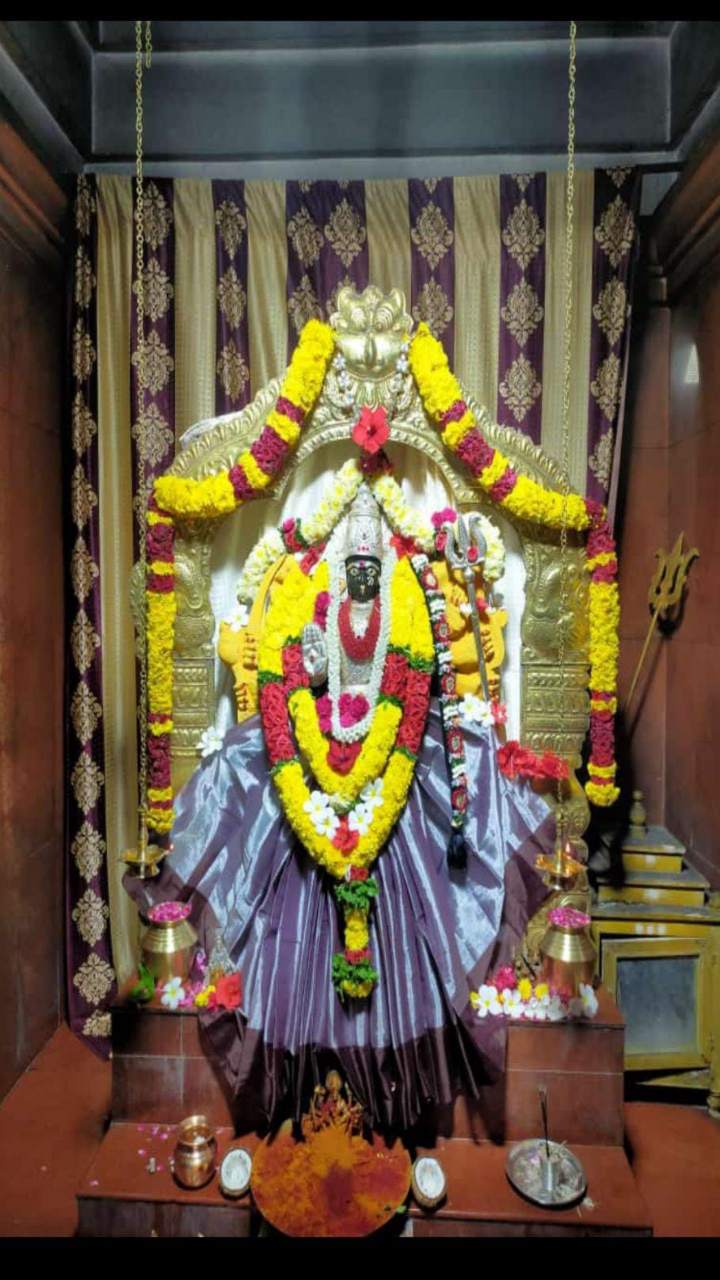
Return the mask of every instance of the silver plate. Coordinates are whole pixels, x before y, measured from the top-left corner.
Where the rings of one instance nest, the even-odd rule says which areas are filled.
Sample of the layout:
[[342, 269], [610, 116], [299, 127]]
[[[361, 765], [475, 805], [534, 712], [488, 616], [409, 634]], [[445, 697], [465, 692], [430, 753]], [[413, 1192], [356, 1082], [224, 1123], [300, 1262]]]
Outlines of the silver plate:
[[506, 1171], [509, 1181], [522, 1196], [539, 1206], [553, 1208], [567, 1207], [583, 1197], [587, 1188], [587, 1180], [581, 1163], [573, 1153], [562, 1144], [549, 1141], [551, 1163], [555, 1166], [555, 1187], [551, 1190], [546, 1189], [543, 1183], [543, 1173], [546, 1159], [544, 1138], [523, 1141], [512, 1147], [507, 1158]]

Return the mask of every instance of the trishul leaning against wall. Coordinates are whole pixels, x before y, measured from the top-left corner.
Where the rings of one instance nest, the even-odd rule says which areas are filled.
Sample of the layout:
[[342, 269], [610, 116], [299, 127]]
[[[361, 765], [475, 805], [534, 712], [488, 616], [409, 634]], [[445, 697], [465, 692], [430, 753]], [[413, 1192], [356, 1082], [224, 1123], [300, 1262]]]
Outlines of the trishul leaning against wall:
[[[166, 790], [170, 797], [197, 767], [197, 739], [215, 719], [213, 617], [210, 601], [210, 560], [213, 540], [222, 520], [241, 502], [282, 496], [296, 467], [325, 445], [348, 438], [353, 425], [331, 356], [340, 350], [360, 403], [393, 407], [392, 441], [415, 448], [433, 462], [444, 476], [457, 510], [501, 511], [518, 533], [526, 574], [524, 611], [521, 630], [521, 739], [535, 751], [553, 750], [568, 759], [574, 772], [580, 767], [582, 745], [590, 724], [590, 710], [604, 727], [615, 709], [616, 634], [603, 644], [602, 663], [593, 659], [590, 703], [588, 677], [593, 607], [597, 634], [602, 588], [611, 591], [609, 630], [616, 633], [617, 593], [614, 549], [602, 508], [576, 494], [569, 495], [566, 614], [560, 618], [560, 521], [562, 473], [558, 464], [522, 434], [499, 425], [456, 384], [441, 347], [422, 324], [410, 344], [410, 366], [416, 376], [406, 378], [399, 399], [390, 388], [400, 348], [412, 325], [399, 290], [384, 295], [371, 286], [358, 296], [351, 287], [340, 291], [330, 327], [311, 320], [303, 332], [287, 374], [268, 383], [242, 412], [185, 432], [184, 445], [167, 473], [156, 482], [151, 508], [160, 524], [172, 525], [173, 546], [166, 563], [153, 562], [153, 547], [149, 547], [150, 574], [147, 597], [152, 628], [153, 585], [167, 591], [170, 574], [175, 597], [171, 649], [166, 655], [172, 702], [154, 723], [172, 721]], [[580, 839], [588, 820], [588, 800], [573, 771], [566, 833]], [[614, 798], [612, 753], [591, 770], [590, 795], [600, 803]], [[297, 405], [286, 392], [298, 384], [304, 351], [306, 367], [324, 372], [311, 404]], [[438, 390], [455, 397], [445, 413], [423, 385], [422, 367], [439, 369]], [[141, 585], [135, 572], [133, 590], [136, 620], [143, 616]], [[562, 627], [567, 637], [564, 663], [560, 670], [558, 638]], [[533, 519], [517, 514], [524, 504]], [[594, 607], [588, 572], [597, 593]], [[604, 668], [603, 686], [594, 676]]]

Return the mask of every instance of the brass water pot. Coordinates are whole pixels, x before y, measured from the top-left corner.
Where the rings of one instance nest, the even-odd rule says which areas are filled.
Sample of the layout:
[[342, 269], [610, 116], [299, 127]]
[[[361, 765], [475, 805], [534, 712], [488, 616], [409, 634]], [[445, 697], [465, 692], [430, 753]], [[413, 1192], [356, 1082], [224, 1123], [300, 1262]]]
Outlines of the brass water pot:
[[587, 931], [587, 926], [558, 925], [551, 922], [539, 946], [543, 957], [542, 978], [548, 985], [569, 990], [571, 997], [578, 995], [580, 984], [592, 984], [595, 967], [595, 947]]
[[175, 1147], [173, 1172], [177, 1181], [186, 1188], [197, 1189], [209, 1182], [215, 1172], [217, 1155], [217, 1141], [214, 1131], [205, 1117], [201, 1115], [195, 1115], [186, 1119], [179, 1125], [177, 1142]]
[[157, 982], [164, 982], [173, 977], [177, 977], [184, 981], [189, 976], [195, 946], [197, 942], [197, 932], [187, 919], [154, 921], [150, 923], [142, 941], [142, 960]]

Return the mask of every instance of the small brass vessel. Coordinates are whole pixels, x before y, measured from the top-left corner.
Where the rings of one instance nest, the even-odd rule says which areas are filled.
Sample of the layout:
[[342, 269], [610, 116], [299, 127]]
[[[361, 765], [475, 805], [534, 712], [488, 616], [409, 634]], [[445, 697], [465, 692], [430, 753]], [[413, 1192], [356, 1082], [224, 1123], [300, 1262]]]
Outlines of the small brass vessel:
[[197, 1189], [207, 1184], [214, 1175], [217, 1156], [217, 1141], [215, 1133], [204, 1115], [193, 1115], [180, 1123], [174, 1155], [173, 1173], [175, 1178], [180, 1185], [190, 1189]]
[[142, 941], [142, 960], [157, 982], [166, 982], [169, 978], [177, 977], [184, 981], [189, 976], [197, 937], [196, 931], [187, 919], [151, 921]]
[[542, 973], [543, 980], [549, 985], [568, 990], [571, 996], [578, 996], [580, 984], [592, 984], [595, 967], [595, 947], [587, 931], [587, 925], [559, 925], [551, 921], [540, 945], [540, 951], [543, 958]]

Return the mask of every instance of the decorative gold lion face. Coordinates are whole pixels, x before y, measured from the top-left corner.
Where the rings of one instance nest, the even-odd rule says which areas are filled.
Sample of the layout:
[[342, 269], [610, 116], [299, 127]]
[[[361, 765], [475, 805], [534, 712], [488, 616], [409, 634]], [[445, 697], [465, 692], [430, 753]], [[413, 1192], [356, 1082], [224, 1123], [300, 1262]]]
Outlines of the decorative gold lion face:
[[412, 318], [405, 310], [405, 301], [401, 291], [396, 289], [385, 295], [376, 286], [369, 286], [359, 295], [353, 287], [348, 286], [339, 291], [337, 297], [337, 309], [330, 318], [330, 325], [336, 331], [338, 346], [345, 357], [349, 372], [362, 379], [374, 381], [386, 378], [392, 373], [405, 335], [411, 331], [413, 324]]

